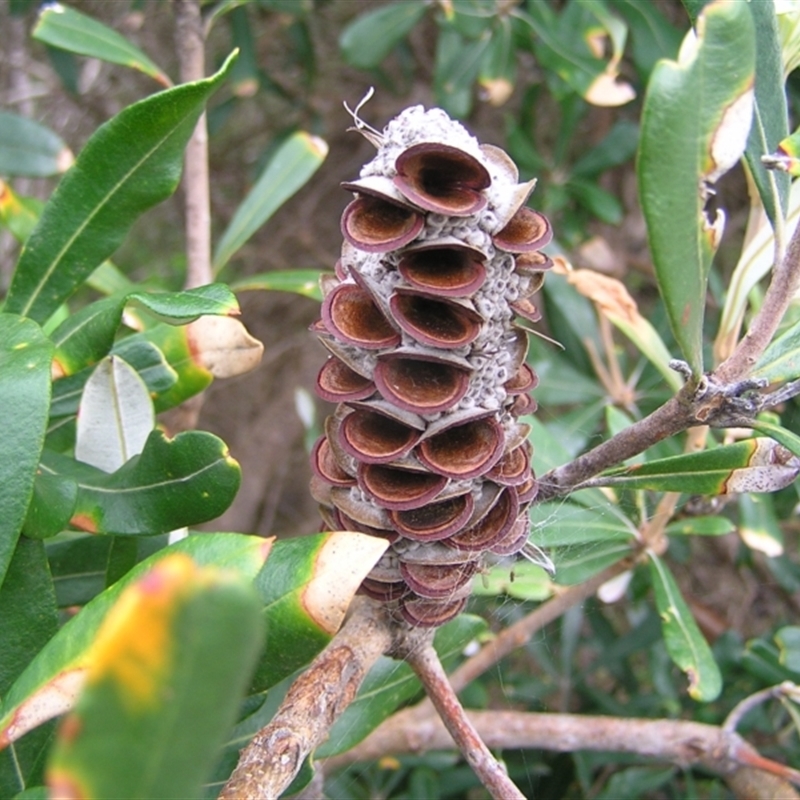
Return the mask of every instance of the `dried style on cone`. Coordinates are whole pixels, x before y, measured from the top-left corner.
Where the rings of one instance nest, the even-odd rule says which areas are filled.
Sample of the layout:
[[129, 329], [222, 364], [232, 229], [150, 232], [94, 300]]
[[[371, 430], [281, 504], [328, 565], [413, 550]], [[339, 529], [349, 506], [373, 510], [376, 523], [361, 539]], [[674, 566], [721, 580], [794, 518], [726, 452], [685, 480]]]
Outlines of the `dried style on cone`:
[[437, 626], [461, 612], [469, 595], [471, 579], [488, 553], [510, 556], [526, 547], [529, 530], [528, 507], [536, 494], [527, 426], [518, 419], [536, 407], [528, 393], [536, 384], [536, 375], [526, 362], [527, 336], [513, 318], [539, 319], [531, 298], [552, 262], [540, 251], [551, 239], [550, 225], [543, 216], [525, 205], [534, 183], [519, 184], [516, 166], [500, 148], [480, 144], [441, 110], [418, 107], [405, 110], [379, 134], [370, 131], [368, 138], [379, 147], [376, 157], [363, 168], [359, 179], [343, 185], [356, 195], [341, 218], [345, 241], [335, 277], [323, 281], [322, 319], [311, 328], [331, 353], [318, 378], [318, 395], [339, 405], [312, 453], [313, 491], [328, 527], [363, 532], [390, 540], [390, 548], [361, 587], [363, 593], [385, 602], [411, 625]]

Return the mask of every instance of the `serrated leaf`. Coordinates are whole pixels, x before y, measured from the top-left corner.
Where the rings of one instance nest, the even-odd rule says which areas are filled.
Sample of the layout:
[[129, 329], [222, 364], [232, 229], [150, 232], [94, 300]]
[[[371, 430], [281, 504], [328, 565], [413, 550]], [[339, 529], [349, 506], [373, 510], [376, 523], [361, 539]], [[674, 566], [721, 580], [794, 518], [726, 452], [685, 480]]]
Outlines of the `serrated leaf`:
[[0, 586], [3, 580], [17, 543], [33, 490], [34, 477], [44, 439], [51, 393], [50, 368], [53, 350], [52, 344], [35, 323], [13, 314], [0, 313], [0, 427], [4, 432], [0, 449]]
[[78, 411], [75, 450], [75, 459], [110, 473], [116, 471], [134, 456], [142, 452], [148, 437], [155, 426], [155, 415], [151, 398], [144, 382], [133, 368], [118, 356], [110, 356], [99, 363], [84, 387]]
[[710, 495], [745, 492], [766, 492], [775, 491], [791, 483], [800, 473], [800, 458], [789, 454], [775, 442], [765, 438], [754, 438], [700, 452], [659, 459], [610, 471], [597, 480], [600, 484], [658, 491], [670, 491]]
[[147, 574], [126, 588], [107, 615], [87, 656], [88, 667], [84, 687], [73, 711], [62, 723], [48, 764], [47, 783], [55, 795], [77, 785], [88, 797], [196, 797], [234, 718], [263, 638], [258, 597], [245, 577], [213, 567], [198, 567], [186, 553], [172, 554], [159, 561]]
[[319, 284], [320, 277], [329, 273], [314, 270], [287, 270], [264, 273], [249, 276], [231, 283], [230, 288], [235, 292], [259, 290], [272, 291], [281, 291], [295, 293], [318, 301], [322, 301], [322, 294]]
[[74, 53], [133, 68], [146, 74], [164, 86], [170, 86], [171, 82], [167, 75], [145, 54], [127, 39], [112, 29], [92, 18], [72, 8], [53, 2], [43, 7], [32, 33], [33, 38], [51, 46]]
[[72, 525], [82, 530], [99, 533], [152, 535], [207, 521], [219, 515], [230, 505], [239, 487], [241, 472], [238, 464], [230, 456], [224, 443], [214, 435], [200, 431], [186, 431], [170, 439], [161, 430], [153, 430], [150, 434], [140, 455], [135, 456], [119, 469], [110, 474], [67, 457], [46, 451], [41, 464], [42, 472], [75, 479], [78, 484], [78, 495]]
[[172, 553], [186, 553], [199, 565], [212, 565], [238, 571], [252, 580], [268, 556], [274, 540], [240, 534], [203, 534], [183, 540], [164, 549], [139, 564], [122, 579], [84, 606], [78, 614], [71, 618], [36, 656], [16, 681], [4, 698], [0, 723], [0, 748], [47, 720], [70, 709], [85, 678], [87, 658], [100, 625], [124, 588], [140, 577], [160, 559]]
[[71, 151], [60, 137], [48, 128], [34, 121], [10, 112], [0, 110], [0, 175], [35, 177], [49, 177], [65, 172], [74, 161]]
[[707, 5], [698, 19], [696, 40], [690, 31], [685, 40], [677, 61], [660, 61], [653, 71], [644, 104], [638, 164], [639, 190], [653, 260], [673, 333], [683, 354], [695, 373], [703, 372], [702, 335], [707, 280], [711, 263], [721, 237], [723, 218], [715, 212], [707, 213], [705, 184], [712, 184], [733, 166], [744, 151], [751, 124], [755, 67], [755, 40], [752, 17], [746, 4], [717, 0]]
[[258, 691], [268, 688], [310, 661], [330, 640], [342, 623], [352, 597], [387, 545], [374, 537], [350, 533], [333, 533], [323, 536], [304, 536], [285, 541], [280, 548], [275, 550], [254, 582], [266, 609], [268, 632], [266, 648], [253, 680], [253, 689]]
[[[263, 621], [268, 638], [276, 639], [268, 649], [265, 658], [277, 658], [279, 663], [265, 667], [263, 658], [255, 682], [278, 675], [282, 678], [307, 662], [331, 639], [333, 626], [338, 625], [357, 587], [385, 549], [386, 543], [367, 535], [351, 533], [328, 533], [282, 541], [241, 534], [204, 534], [180, 540], [138, 564], [120, 580], [92, 600], [56, 634], [15, 683], [5, 698], [0, 721], [0, 748], [46, 720], [63, 713], [72, 707], [77, 692], [85, 679], [88, 657], [99, 626], [122, 591], [155, 563], [171, 553], [187, 553], [196, 563], [232, 569], [253, 580], [264, 606]], [[316, 643], [301, 647], [310, 631], [316, 634]], [[272, 558], [276, 558], [276, 564], [268, 570], [263, 568]], [[91, 545], [100, 539], [92, 536], [87, 542]], [[294, 573], [286, 573], [287, 564], [294, 569]]]
[[41, 321], [46, 320], [119, 245], [138, 215], [169, 196], [176, 189], [181, 173], [183, 151], [207, 100], [225, 78], [232, 62], [230, 56], [219, 72], [210, 78], [163, 91], [126, 108], [94, 133], [46, 206], [20, 257], [6, 301], [6, 310]]
[[368, 69], [378, 66], [400, 40], [406, 36], [422, 17], [428, 5], [424, 0], [404, 0], [400, 2], [395, 2], [379, 8], [369, 10], [347, 25], [340, 36], [339, 45], [345, 61], [351, 65], [363, 69]]
[[278, 149], [270, 160], [254, 186], [237, 210], [219, 242], [212, 261], [215, 271], [221, 269], [252, 235], [274, 214], [276, 210], [302, 187], [317, 170], [327, 155], [328, 145], [321, 139], [304, 132], [297, 132], [288, 138]]
[[689, 679], [689, 695], [696, 700], [708, 703], [718, 697], [722, 687], [722, 677], [709, 647], [683, 598], [673, 577], [661, 559], [650, 553], [651, 578], [658, 610], [661, 617], [665, 644], [670, 657]]

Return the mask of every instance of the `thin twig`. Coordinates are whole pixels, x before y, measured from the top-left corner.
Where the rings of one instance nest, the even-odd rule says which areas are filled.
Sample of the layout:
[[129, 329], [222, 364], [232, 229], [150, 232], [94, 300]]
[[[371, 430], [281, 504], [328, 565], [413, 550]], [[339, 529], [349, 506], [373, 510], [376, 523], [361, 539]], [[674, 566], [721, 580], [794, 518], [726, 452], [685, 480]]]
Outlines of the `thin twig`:
[[[208, 159], [208, 138], [205, 113], [200, 117], [185, 151], [183, 185], [185, 198], [187, 266], [185, 288], [192, 288], [210, 283], [213, 279], [211, 264], [210, 186]], [[205, 78], [205, 41], [199, 0], [173, 0], [176, 23], [175, 37], [181, 82], [192, 82]]]
[[[748, 784], [750, 793], [736, 795], [747, 800], [757, 797], [779, 797], [794, 800], [799, 796], [786, 781], [792, 778], [793, 771], [776, 762], [763, 758], [739, 735], [716, 726], [690, 721], [660, 719], [656, 720], [569, 714], [558, 714], [490, 710], [467, 712], [468, 717], [487, 746], [500, 749], [540, 749], [560, 752], [595, 751], [631, 753], [673, 763], [685, 767], [697, 765], [723, 776], [729, 784]], [[350, 764], [377, 759], [388, 754], [419, 753], [452, 748], [453, 742], [441, 720], [431, 713], [423, 719], [414, 714], [415, 709], [405, 709], [382, 723], [370, 736], [350, 751], [325, 761], [324, 767], [327, 774]], [[770, 776], [778, 777], [782, 793], [773, 795], [754, 790], [753, 786], [773, 785]], [[741, 774], [746, 768], [748, 781]]]
[[379, 657], [388, 650], [392, 642], [392, 629], [384, 611], [378, 604], [365, 600], [354, 604], [351, 616], [331, 643], [293, 684], [271, 722], [257, 733], [241, 754], [236, 768], [220, 794], [219, 800], [260, 800], [279, 797], [298, 772], [306, 756], [325, 738], [334, 722], [353, 700], [367, 672]]
[[769, 700], [792, 695], [797, 693], [798, 687], [790, 682], [785, 682], [757, 692], [745, 698], [736, 705], [727, 716], [722, 726], [725, 731], [734, 732], [738, 726], [742, 718], [753, 709]]
[[466, 761], [495, 800], [526, 800], [524, 796], [510, 778], [504, 768], [494, 757], [468, 718], [450, 684], [433, 645], [429, 642], [422, 647], [411, 649], [406, 655], [407, 661], [419, 678], [446, 728], [458, 746]]
[[714, 375], [720, 382], [733, 382], [748, 376], [772, 339], [786, 311], [800, 284], [800, 224], [795, 230], [790, 240], [784, 255], [773, 271], [772, 279], [765, 295], [763, 304], [755, 316], [747, 333], [740, 342], [730, 357], [715, 370]]

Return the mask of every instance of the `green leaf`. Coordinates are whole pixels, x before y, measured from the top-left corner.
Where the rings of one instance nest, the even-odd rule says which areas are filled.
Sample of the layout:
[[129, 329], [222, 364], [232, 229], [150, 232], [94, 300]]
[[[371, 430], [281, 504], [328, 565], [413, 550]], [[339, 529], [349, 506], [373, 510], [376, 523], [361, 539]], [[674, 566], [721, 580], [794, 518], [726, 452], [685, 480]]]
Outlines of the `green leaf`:
[[175, 554], [163, 559], [122, 594], [104, 622], [91, 649], [85, 686], [74, 709], [61, 725], [48, 765], [47, 780], [52, 789], [78, 785], [88, 797], [198, 797], [227, 731], [232, 725], [263, 638], [258, 597], [244, 577], [212, 567], [198, 567], [187, 554]]
[[739, 533], [743, 541], [752, 549], [763, 553], [770, 558], [775, 558], [784, 554], [784, 539], [772, 500], [772, 495], [766, 494], [745, 493], [739, 496], [738, 501], [740, 516]]
[[[42, 542], [35, 542], [21, 536], [8, 570], [5, 581], [0, 591], [0, 651], [3, 655], [0, 661], [0, 696], [4, 696], [12, 684], [37, 654], [58, 631], [58, 619], [54, 591]], [[44, 753], [49, 742], [49, 730], [35, 732], [0, 754], [0, 796], [10, 797], [42, 780], [42, 765]]]
[[723, 217], [706, 211], [705, 183], [713, 183], [734, 165], [744, 150], [751, 123], [755, 64], [755, 41], [752, 18], [747, 4], [716, 1], [705, 7], [699, 19], [697, 41], [685, 40], [678, 61], [660, 61], [653, 71], [644, 104], [638, 165], [640, 197], [656, 272], [675, 338], [695, 374], [702, 371], [702, 331], [707, 281], [711, 263], [721, 237]]
[[0, 586], [16, 546], [33, 490], [34, 477], [44, 439], [51, 393], [50, 368], [53, 350], [52, 345], [35, 323], [15, 315], [2, 313], [0, 317], [0, 429], [4, 431], [0, 451]]
[[74, 513], [77, 499], [78, 486], [74, 480], [57, 476], [37, 474], [34, 483], [33, 493], [22, 531], [28, 537], [39, 539], [49, 538], [66, 529], [70, 520]]
[[699, 516], [697, 517], [685, 517], [669, 524], [665, 532], [669, 535], [697, 535], [720, 536], [734, 532], [736, 527], [731, 520], [721, 516]]
[[787, 104], [786, 100], [780, 42], [774, 0], [760, 2], [748, 4], [754, 23], [756, 47], [755, 92], [754, 118], [745, 153], [747, 163], [768, 217], [774, 226], [777, 217], [785, 217], [788, 207], [790, 176], [784, 172], [766, 169], [760, 158], [776, 151], [780, 142], [789, 135]]
[[793, 380], [800, 378], [800, 321], [787, 330], [777, 338], [771, 341], [761, 356], [752, 373], [753, 378], [765, 379], [769, 384]]
[[[555, 582], [560, 585], [576, 585], [584, 582], [594, 575], [626, 558], [631, 555], [633, 542], [616, 539], [608, 541], [597, 541], [555, 548], [548, 551], [556, 569]], [[532, 540], [536, 542], [535, 535]]]
[[343, 58], [351, 65], [363, 69], [368, 69], [378, 66], [397, 44], [402, 39], [409, 33], [425, 13], [428, 4], [422, 0], [403, 0], [366, 12], [347, 25], [340, 36], [339, 43]]
[[[170, 553], [187, 553], [200, 565], [213, 565], [237, 571], [250, 578], [255, 576], [269, 553], [271, 540], [240, 534], [203, 534], [184, 539], [160, 551], [138, 565], [122, 579], [84, 606], [78, 614], [71, 618], [39, 652], [4, 697], [0, 722], [0, 747], [44, 721], [58, 715], [72, 707], [75, 691], [83, 684], [90, 651], [100, 625], [124, 588], [141, 576], [155, 563]], [[69, 687], [73, 690], [70, 696], [61, 695], [58, 690]], [[86, 541], [101, 542], [100, 537], [92, 537]]]
[[543, 548], [571, 546], [601, 541], [629, 541], [637, 535], [636, 527], [619, 512], [614, 510], [612, 506], [583, 508], [572, 503], [544, 503], [533, 508], [532, 542]]
[[128, 460], [142, 452], [148, 437], [155, 426], [155, 415], [152, 402], [146, 384], [134, 369], [118, 356], [110, 356], [99, 363], [84, 387], [78, 412], [75, 448], [75, 459], [109, 473], [119, 470]]
[[796, 434], [779, 425], [773, 423], [765, 419], [759, 418], [751, 424], [754, 430], [767, 435], [780, 444], [792, 452], [796, 457], [800, 457], [800, 437]]
[[[114, 347], [114, 352], [139, 369], [130, 351], [144, 347], [155, 348], [161, 355], [159, 370], [166, 366], [176, 378], [168, 387], [159, 389], [154, 400], [156, 411], [160, 412], [177, 405], [206, 388], [213, 381], [213, 375], [197, 358], [197, 353], [189, 339], [189, 328], [185, 326], [177, 327], [165, 324], [159, 324], [140, 333], [127, 337]], [[149, 381], [148, 376], [140, 372], [145, 381]]]
[[253, 690], [260, 691], [270, 687], [313, 659], [328, 643], [340, 626], [350, 602], [361, 582], [387, 546], [373, 537], [348, 533], [334, 533], [323, 536], [303, 536], [281, 542], [282, 546], [275, 549], [255, 580], [255, 585], [264, 605], [267, 628], [267, 645], [253, 680]]
[[650, 558], [651, 575], [657, 606], [662, 622], [662, 629], [667, 650], [673, 661], [689, 678], [689, 695], [697, 701], [709, 702], [718, 697], [722, 687], [721, 674], [708, 645], [683, 598], [673, 577], [661, 559], [651, 553]]
[[728, 493], [776, 491], [792, 482], [800, 472], [800, 459], [780, 452], [778, 444], [766, 438], [754, 438], [700, 452], [659, 459], [609, 471], [596, 481], [602, 485], [623, 486], [627, 488], [682, 492], [693, 494], [715, 495]]
[[164, 86], [170, 86], [171, 82], [167, 75], [145, 54], [124, 37], [112, 29], [92, 18], [72, 8], [64, 6], [57, 2], [48, 4], [42, 8], [36, 25], [32, 33], [33, 38], [54, 47], [78, 54], [133, 68], [150, 76]]
[[241, 472], [222, 441], [210, 433], [198, 431], [185, 431], [170, 440], [161, 430], [154, 430], [149, 436], [140, 455], [135, 456], [119, 469], [111, 474], [48, 451], [44, 455], [40, 468], [46, 473], [74, 479], [78, 482], [78, 496], [72, 524], [86, 531], [100, 533], [153, 535], [213, 519], [230, 505], [239, 487]]
[[7, 228], [15, 239], [19, 242], [25, 242], [35, 227], [37, 223], [44, 205], [43, 201], [33, 198], [18, 196], [7, 183], [0, 179], [0, 223]]
[[144, 211], [169, 196], [176, 188], [180, 177], [183, 151], [207, 100], [225, 78], [232, 62], [230, 56], [219, 72], [211, 78], [164, 91], [128, 107], [94, 133], [44, 209], [41, 219], [22, 252], [6, 301], [6, 310], [43, 322], [116, 249], [137, 217]]
[[674, 58], [678, 51], [682, 38], [682, 33], [669, 22], [657, 6], [649, 3], [642, 3], [637, 0], [615, 0], [613, 5], [614, 11], [624, 18], [630, 28], [631, 49], [633, 60], [638, 70], [644, 79], [648, 78], [657, 60], [661, 58]]
[[472, 595], [477, 596], [495, 596], [504, 594], [517, 599], [529, 601], [542, 601], [550, 597], [553, 593], [553, 583], [550, 577], [543, 568], [526, 561], [522, 561], [511, 565], [506, 564], [493, 567], [483, 574], [476, 576], [473, 582]]
[[128, 296], [128, 302], [138, 304], [158, 320], [174, 325], [185, 325], [205, 315], [233, 316], [239, 314], [239, 305], [231, 289], [226, 284], [214, 283], [179, 292], [134, 292]]
[[300, 189], [318, 169], [328, 152], [328, 145], [321, 139], [304, 132], [297, 132], [288, 138], [278, 149], [270, 160], [254, 186], [237, 210], [218, 244], [214, 255], [213, 264], [216, 271], [222, 268], [241, 247], [275, 212], [283, 203]]
[[322, 294], [319, 284], [320, 277], [330, 273], [310, 270], [292, 270], [269, 272], [249, 276], [231, 283], [230, 288], [235, 292], [258, 290], [292, 292], [318, 301], [322, 301]]
[[64, 172], [73, 163], [73, 154], [61, 138], [51, 130], [38, 123], [10, 112], [0, 110], [0, 175], [36, 177], [50, 177]]
[[64, 376], [75, 374], [86, 367], [94, 364], [108, 354], [114, 343], [115, 336], [120, 324], [125, 303], [125, 297], [113, 296], [89, 304], [70, 316], [53, 331], [51, 338], [56, 348], [54, 356], [54, 367]]
[[621, 119], [616, 121], [610, 131], [600, 142], [579, 158], [572, 169], [572, 175], [579, 177], [595, 177], [607, 170], [625, 163], [635, 155], [639, 140], [639, 125], [629, 120]]
[[774, 638], [780, 649], [780, 662], [786, 666], [790, 671], [800, 674], [800, 626], [796, 626], [792, 625], [783, 627], [776, 633]]
[[[315, 752], [316, 758], [327, 758], [348, 750], [364, 738], [403, 703], [415, 696], [420, 691], [420, 684], [408, 665], [384, 657], [379, 660], [366, 677], [355, 700], [345, 711], [332, 727], [328, 738]], [[487, 625], [483, 619], [465, 614], [438, 629], [435, 634], [434, 645], [443, 663], [448, 667], [462, 653], [467, 644], [485, 631]]]
[[486, 30], [476, 41], [465, 40], [458, 32], [450, 27], [444, 27], [437, 42], [436, 61], [434, 75], [434, 87], [438, 104], [452, 116], [462, 118], [468, 115], [472, 105], [473, 87], [491, 40], [490, 30]]
[[[275, 643], [269, 649], [288, 663], [309, 629], [316, 628], [318, 640], [331, 637], [340, 623], [357, 588], [385, 549], [386, 543], [374, 537], [349, 532], [324, 534], [283, 541], [241, 534], [202, 534], [184, 539], [156, 553], [137, 565], [120, 580], [85, 605], [40, 652], [6, 695], [0, 720], [0, 747], [41, 723], [71, 708], [76, 690], [82, 685], [98, 628], [125, 587], [142, 575], [155, 563], [171, 553], [188, 553], [199, 565], [213, 565], [238, 571], [249, 579], [255, 579], [267, 559], [277, 558], [284, 567], [288, 564], [296, 571], [289, 575], [280, 567], [265, 571], [255, 583], [264, 605], [263, 620], [268, 636], [279, 636], [283, 642], [291, 642], [290, 652], [277, 653]], [[101, 551], [91, 555], [85, 551], [76, 558], [62, 553], [73, 566], [62, 566], [59, 571], [72, 574], [81, 562], [97, 565], [102, 558]], [[70, 544], [74, 548], [79, 542], [91, 548], [104, 537], [89, 537]], [[297, 624], [294, 634], [284, 626]], [[286, 547], [291, 551], [286, 557], [280, 554]], [[49, 549], [56, 550], [63, 548], [60, 542]]]

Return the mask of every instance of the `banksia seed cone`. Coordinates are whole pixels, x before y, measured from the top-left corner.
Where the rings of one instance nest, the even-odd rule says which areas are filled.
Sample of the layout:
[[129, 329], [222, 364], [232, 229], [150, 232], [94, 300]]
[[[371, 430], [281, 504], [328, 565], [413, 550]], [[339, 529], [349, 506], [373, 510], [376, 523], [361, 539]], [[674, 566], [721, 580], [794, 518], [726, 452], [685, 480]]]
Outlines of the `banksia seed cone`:
[[338, 405], [314, 449], [312, 491], [330, 528], [360, 531], [390, 540], [390, 548], [362, 585], [362, 592], [387, 603], [412, 625], [437, 626], [459, 614], [466, 602], [471, 580], [487, 553], [510, 556], [525, 547], [529, 533], [528, 506], [538, 490], [530, 465], [529, 427], [517, 419], [535, 407], [527, 392], [537, 383], [534, 371], [526, 364], [527, 334], [513, 322], [516, 315], [535, 321], [539, 314], [530, 300], [551, 262], [540, 250], [552, 237], [544, 216], [524, 206], [534, 184], [519, 184], [516, 166], [500, 148], [480, 144], [441, 110], [410, 107], [390, 123], [382, 134], [365, 134], [378, 148], [377, 156], [362, 169], [360, 179], [343, 185], [357, 195], [343, 213], [342, 229], [345, 241], [335, 276], [324, 282], [321, 320], [311, 327], [331, 354], [318, 376], [318, 394]]

